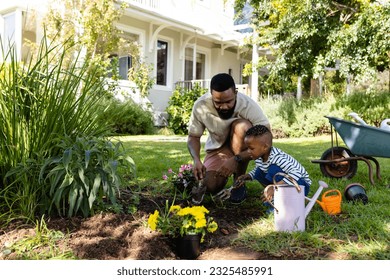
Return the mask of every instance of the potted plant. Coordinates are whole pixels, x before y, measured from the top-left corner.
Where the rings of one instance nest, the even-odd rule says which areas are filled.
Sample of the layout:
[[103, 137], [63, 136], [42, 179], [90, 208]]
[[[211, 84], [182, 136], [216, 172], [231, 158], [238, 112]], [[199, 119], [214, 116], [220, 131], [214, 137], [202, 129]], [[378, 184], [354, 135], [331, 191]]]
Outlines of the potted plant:
[[198, 257], [200, 253], [200, 243], [202, 243], [206, 234], [215, 232], [217, 230], [218, 226], [212, 217], [208, 217], [209, 211], [203, 206], [182, 207], [179, 205], [172, 205], [169, 207], [168, 201], [166, 204], [165, 211], [156, 210], [148, 217], [148, 226], [153, 230], [159, 231], [164, 235], [173, 238], [177, 240], [177, 247], [178, 253], [181, 258], [194, 259]]

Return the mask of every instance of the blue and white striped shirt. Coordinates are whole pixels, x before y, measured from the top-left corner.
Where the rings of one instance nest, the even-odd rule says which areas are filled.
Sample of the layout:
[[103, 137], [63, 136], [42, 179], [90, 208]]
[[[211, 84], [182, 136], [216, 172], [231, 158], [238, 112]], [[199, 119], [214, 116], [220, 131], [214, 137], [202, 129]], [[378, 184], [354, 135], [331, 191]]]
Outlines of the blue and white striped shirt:
[[[281, 168], [283, 172], [290, 176], [297, 181], [300, 179], [302, 179], [307, 182], [310, 187], [312, 182], [307, 172], [303, 166], [294, 158], [290, 155], [275, 147], [271, 147], [270, 155], [267, 161], [263, 162], [262, 158], [260, 157], [255, 160], [255, 165], [256, 165], [254, 169], [248, 173], [253, 180], [255, 173], [256, 169], [259, 168], [266, 174], [268, 173], [268, 170], [271, 165], [275, 165]], [[285, 183], [290, 183], [285, 177], [284, 179]]]

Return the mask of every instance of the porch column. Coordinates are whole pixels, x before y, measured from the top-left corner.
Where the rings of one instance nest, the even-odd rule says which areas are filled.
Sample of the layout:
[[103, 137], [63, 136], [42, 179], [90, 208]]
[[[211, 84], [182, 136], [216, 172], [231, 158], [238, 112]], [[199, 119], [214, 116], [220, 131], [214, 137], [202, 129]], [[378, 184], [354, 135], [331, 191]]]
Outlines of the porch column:
[[259, 98], [258, 87], [258, 74], [257, 63], [259, 58], [258, 51], [257, 41], [258, 35], [255, 29], [254, 27], [253, 32], [253, 40], [254, 42], [252, 46], [252, 65], [251, 84], [251, 98], [257, 102]]
[[297, 93], [296, 98], [297, 100], [301, 100], [302, 96], [302, 77], [300, 76], [298, 77], [297, 86]]
[[21, 9], [17, 9], [15, 12], [15, 35], [14, 33], [16, 52], [16, 56], [18, 60], [22, 60], [22, 37], [23, 23], [22, 25], [23, 20], [22, 15], [22, 11]]
[[193, 68], [192, 79], [195, 80], [196, 78], [196, 60], [197, 56], [196, 58], [197, 48], [197, 40], [195, 36], [195, 40], [193, 50]]

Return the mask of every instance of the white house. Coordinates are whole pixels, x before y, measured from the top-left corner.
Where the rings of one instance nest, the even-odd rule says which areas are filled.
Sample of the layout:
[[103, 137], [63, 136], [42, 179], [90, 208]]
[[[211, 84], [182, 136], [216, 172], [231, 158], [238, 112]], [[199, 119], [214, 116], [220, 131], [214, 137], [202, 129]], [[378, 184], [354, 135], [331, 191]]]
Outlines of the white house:
[[[195, 81], [201, 81], [203, 86], [208, 87], [208, 82], [214, 74], [222, 72], [230, 73], [234, 78], [238, 86], [239, 90], [256, 98], [257, 90], [250, 90], [251, 80], [244, 83], [242, 75], [242, 67], [252, 59], [256, 59], [260, 52], [256, 47], [252, 56], [244, 56], [240, 45], [246, 35], [238, 31], [238, 27], [234, 25], [234, 17], [233, 0], [124, 0], [129, 6], [116, 24], [117, 28], [123, 31], [123, 36], [137, 41], [141, 47], [141, 55], [147, 63], [152, 64], [156, 81], [148, 97], [156, 112], [163, 112], [168, 104], [169, 98], [177, 84], [187, 85]], [[12, 1], [0, 1], [0, 34], [4, 47], [10, 42], [15, 43], [19, 57], [25, 57], [27, 51], [23, 43], [25, 39], [39, 41], [42, 37], [42, 16], [45, 12], [46, 3], [51, 0], [14, 0]], [[120, 72], [124, 78], [120, 82], [122, 89], [130, 89], [133, 85], [127, 78], [127, 71], [131, 66], [131, 58], [117, 54], [120, 58]], [[255, 73], [256, 81], [253, 83], [257, 89], [257, 73]], [[35, 11], [33, 17], [30, 11]]]

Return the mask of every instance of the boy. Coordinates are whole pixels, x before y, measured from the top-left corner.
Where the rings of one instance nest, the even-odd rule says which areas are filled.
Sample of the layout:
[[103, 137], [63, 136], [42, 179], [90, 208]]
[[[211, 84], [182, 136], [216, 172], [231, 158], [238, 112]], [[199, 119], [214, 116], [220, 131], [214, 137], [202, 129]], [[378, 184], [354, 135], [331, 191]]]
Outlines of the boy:
[[[279, 172], [285, 173], [290, 176], [300, 185], [305, 187], [305, 196], [309, 193], [311, 182], [308, 174], [303, 166], [294, 158], [278, 148], [272, 146], [272, 134], [268, 128], [262, 125], [256, 125], [247, 130], [244, 141], [247, 147], [250, 158], [254, 160], [256, 165], [254, 169], [247, 174], [238, 177], [236, 187], [243, 185], [244, 181], [256, 179], [265, 187], [270, 184], [273, 184], [274, 175]], [[280, 179], [276, 178], [275, 182], [280, 184], [282, 183], [293, 184], [285, 178], [281, 176]], [[273, 193], [273, 189], [269, 187], [270, 193], [265, 194], [269, 200], [272, 200]]]

